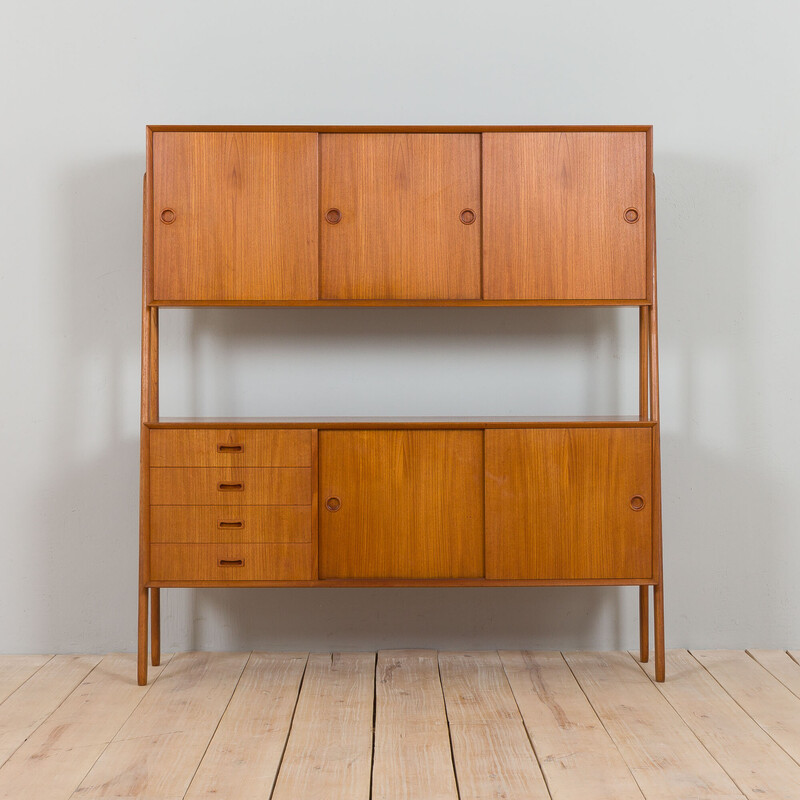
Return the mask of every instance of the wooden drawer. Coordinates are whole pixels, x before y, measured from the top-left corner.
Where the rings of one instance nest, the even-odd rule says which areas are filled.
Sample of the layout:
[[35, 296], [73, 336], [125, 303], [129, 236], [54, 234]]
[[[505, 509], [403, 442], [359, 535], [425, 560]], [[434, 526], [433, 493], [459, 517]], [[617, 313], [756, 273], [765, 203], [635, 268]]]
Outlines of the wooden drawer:
[[310, 468], [150, 468], [150, 501], [152, 505], [218, 505], [233, 506], [256, 505], [310, 505], [312, 493]]
[[158, 543], [310, 543], [312, 531], [311, 506], [196, 506], [172, 505], [168, 506], [152, 506], [150, 512], [151, 542]]
[[309, 544], [282, 543], [266, 544], [229, 544], [151, 544], [151, 581], [222, 581], [229, 582], [259, 580], [314, 580], [314, 547]]
[[150, 433], [150, 467], [311, 467], [312, 434], [311, 430], [253, 430], [231, 429], [152, 429]]

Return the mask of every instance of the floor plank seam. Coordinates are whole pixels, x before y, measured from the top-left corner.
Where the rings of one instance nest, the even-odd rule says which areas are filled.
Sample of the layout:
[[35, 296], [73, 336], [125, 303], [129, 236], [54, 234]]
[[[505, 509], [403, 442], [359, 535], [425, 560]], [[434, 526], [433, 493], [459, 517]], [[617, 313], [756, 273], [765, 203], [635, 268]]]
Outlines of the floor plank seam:
[[290, 719], [283, 745], [281, 753], [269, 793], [266, 800], [272, 800], [282, 768], [286, 751], [293, 727], [296, 713], [304, 683], [310, 654], [306, 653], [305, 663], [303, 667], [303, 672], [300, 678]]
[[445, 711], [445, 717], [447, 724], [448, 734], [448, 738], [450, 746], [450, 754], [457, 797], [461, 800], [461, 790], [459, 784], [458, 772], [456, 768], [449, 714], [443, 685], [440, 660], [439, 659], [440, 651], [436, 650], [436, 658], [437, 670], [439, 677], [439, 685], [442, 696], [442, 700]]
[[[102, 661], [102, 657], [75, 685], [61, 700], [54, 708], [41, 719], [37, 723], [34, 728], [30, 731], [23, 741], [18, 744], [0, 763], [1, 769], [28, 740], [66, 701], [83, 683], [99, 665]], [[7, 700], [19, 691], [28, 681], [26, 680], [5, 700]], [[52, 658], [45, 663], [50, 663]], [[40, 671], [38, 669], [34, 675]]]
[[217, 732], [220, 724], [228, 709], [244, 672], [252, 657], [253, 652], [251, 650], [246, 659], [223, 710], [219, 717], [212, 733], [208, 740], [201, 756], [189, 780], [181, 798], [185, 798], [188, 793], [200, 767]]
[[[647, 678], [659, 691], [662, 697], [710, 757], [718, 766], [740, 793], [745, 800], [749, 797], [745, 790], [734, 778], [720, 761], [714, 755], [688, 722], [665, 694], [658, 683], [651, 678], [642, 665], [634, 656], [630, 651], [628, 654], [639, 666]], [[743, 708], [742, 712], [747, 713]]]
[[[104, 745], [101, 751], [85, 773], [79, 779], [70, 795], [71, 798], [83, 782], [92, 771], [99, 760], [107, 750], [111, 742], [115, 741], [115, 737], [124, 726], [151, 690], [153, 686], [163, 673], [163, 668], [147, 687], [145, 691], [130, 713], [115, 732]], [[167, 660], [171, 659], [171, 653]]]
[[[769, 673], [789, 691], [800, 700], [800, 694], [787, 684], [782, 679], [766, 666], [754, 655], [749, 650], [745, 650], [745, 653]], [[797, 663], [791, 656], [790, 651], [781, 651], [787, 656], [792, 663]]]
[[42, 664], [37, 668], [11, 692], [4, 698], [0, 702], [0, 709], [4, 703], [26, 684], [56, 656], [53, 654]]
[[[735, 703], [749, 717], [760, 727], [774, 743], [781, 750], [796, 764], [800, 767], [800, 761], [783, 747], [761, 723], [747, 711], [737, 699], [725, 687], [707, 667], [699, 659], [695, 657], [693, 652], [689, 649], [689, 653]], [[779, 683], [783, 686], [769, 671], [759, 664], [759, 667], [771, 678]]]
[[646, 800], [646, 796], [645, 792], [623, 754], [616, 739], [608, 729], [602, 717], [588, 695], [586, 691], [562, 651], [559, 651], [560, 655], [573, 677], [577, 685], [609, 739], [614, 746], [636, 785], [643, 799]]
[[495, 651], [500, 662], [505, 680], [508, 685], [529, 744], [543, 779], [548, 796], [553, 800], [553, 793], [549, 782], [541, 761], [538, 754], [515, 693], [512, 686], [507, 673], [505, 663], [500, 655], [499, 651]]

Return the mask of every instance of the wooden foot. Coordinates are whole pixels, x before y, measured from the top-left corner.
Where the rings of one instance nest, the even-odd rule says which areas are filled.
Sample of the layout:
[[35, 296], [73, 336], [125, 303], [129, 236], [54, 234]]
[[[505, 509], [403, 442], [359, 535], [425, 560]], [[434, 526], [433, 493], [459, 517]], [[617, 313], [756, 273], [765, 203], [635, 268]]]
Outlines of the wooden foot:
[[647, 664], [649, 657], [649, 586], [644, 585], [639, 587], [640, 643], [640, 661]]
[[150, 592], [151, 618], [150, 624], [151, 632], [151, 662], [153, 666], [159, 666], [161, 654], [160, 639], [160, 589], [151, 587]]
[[140, 586], [139, 591], [138, 616], [138, 650], [137, 673], [138, 685], [147, 685], [147, 679], [148, 665], [147, 661], [148, 655], [148, 590], [145, 586]]
[[662, 583], [653, 586], [654, 594], [654, 624], [655, 646], [655, 677], [657, 682], [664, 682], [665, 678], [665, 649], [664, 626], [664, 610], [663, 587]]

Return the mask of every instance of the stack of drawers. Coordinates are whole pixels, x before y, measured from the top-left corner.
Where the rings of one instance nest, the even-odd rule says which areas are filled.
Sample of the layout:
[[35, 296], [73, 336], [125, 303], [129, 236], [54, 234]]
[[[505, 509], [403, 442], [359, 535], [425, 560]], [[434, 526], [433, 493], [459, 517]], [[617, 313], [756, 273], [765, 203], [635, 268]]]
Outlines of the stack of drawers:
[[154, 429], [150, 431], [150, 514], [151, 550], [150, 577], [152, 581], [227, 581], [310, 580], [317, 578], [313, 528], [312, 430], [182, 429]]

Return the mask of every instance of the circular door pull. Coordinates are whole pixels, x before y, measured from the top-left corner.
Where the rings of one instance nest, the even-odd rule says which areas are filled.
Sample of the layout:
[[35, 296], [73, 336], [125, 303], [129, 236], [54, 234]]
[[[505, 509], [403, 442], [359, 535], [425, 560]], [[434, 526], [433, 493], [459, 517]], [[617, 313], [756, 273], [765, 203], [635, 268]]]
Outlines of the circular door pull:
[[475, 222], [476, 218], [476, 214], [474, 210], [469, 208], [464, 208], [460, 213], [459, 217], [461, 222], [466, 225], [469, 225]]
[[339, 510], [341, 506], [341, 502], [339, 498], [335, 496], [327, 498], [325, 505], [326, 509], [331, 512], [335, 512]]
[[626, 209], [623, 216], [624, 216], [625, 221], [632, 224], [637, 222], [639, 218], [639, 213], [637, 209], [632, 207]]
[[325, 214], [325, 218], [328, 223], [333, 225], [337, 224], [341, 221], [342, 215], [341, 211], [337, 208], [332, 208], [327, 210]]
[[163, 224], [171, 224], [175, 221], [176, 217], [175, 211], [171, 208], [164, 208], [160, 214], [160, 218]]
[[630, 501], [630, 507], [635, 511], [641, 511], [645, 506], [645, 501], [643, 497], [639, 495], [634, 495]]

